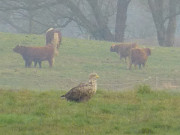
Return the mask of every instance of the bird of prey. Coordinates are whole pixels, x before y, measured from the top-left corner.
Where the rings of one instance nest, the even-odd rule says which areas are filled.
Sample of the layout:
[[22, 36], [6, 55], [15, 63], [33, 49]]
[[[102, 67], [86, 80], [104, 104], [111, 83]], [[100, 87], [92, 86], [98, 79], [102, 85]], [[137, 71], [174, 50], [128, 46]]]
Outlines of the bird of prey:
[[99, 76], [95, 73], [91, 73], [89, 76], [89, 82], [87, 83], [81, 83], [77, 86], [73, 88], [64, 95], [60, 97], [62, 98], [65, 98], [70, 101], [81, 102], [87, 101], [96, 93], [97, 87], [97, 81], [96, 81]]

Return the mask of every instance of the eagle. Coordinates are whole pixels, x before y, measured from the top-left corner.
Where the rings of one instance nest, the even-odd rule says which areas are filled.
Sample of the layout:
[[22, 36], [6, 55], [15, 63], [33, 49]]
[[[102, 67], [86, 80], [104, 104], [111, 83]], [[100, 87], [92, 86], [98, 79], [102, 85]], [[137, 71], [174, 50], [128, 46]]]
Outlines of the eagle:
[[89, 75], [89, 79], [88, 83], [81, 83], [77, 86], [68, 91], [66, 94], [61, 96], [61, 98], [65, 98], [70, 101], [81, 102], [87, 101], [96, 93], [97, 87], [97, 78], [98, 78], [100, 77], [96, 74], [98, 73], [92, 73]]

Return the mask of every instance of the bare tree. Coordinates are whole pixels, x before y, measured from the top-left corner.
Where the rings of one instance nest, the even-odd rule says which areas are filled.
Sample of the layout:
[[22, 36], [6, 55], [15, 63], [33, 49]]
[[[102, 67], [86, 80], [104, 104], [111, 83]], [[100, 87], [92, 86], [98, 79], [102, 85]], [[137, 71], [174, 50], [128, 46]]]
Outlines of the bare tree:
[[[69, 14], [69, 18], [70, 18], [75, 22], [81, 27], [83, 28], [94, 37], [96, 38], [94, 39], [106, 40], [113, 41], [114, 39], [114, 37], [110, 30], [108, 26], [108, 16], [104, 14], [104, 13], [102, 10], [101, 3], [97, 0], [87, 0], [76, 2], [78, 1], [66, 0], [58, 0], [59, 3], [64, 5], [65, 6], [70, 10]], [[86, 10], [84, 10], [84, 8], [81, 7], [85, 7]]]
[[[126, 26], [127, 12], [128, 6], [131, 0], [116, 0], [112, 1], [106, 0], [108, 3], [108, 4], [112, 3], [117, 6], [113, 8], [116, 10], [117, 7], [117, 11], [115, 24], [115, 33], [114, 35], [108, 26], [108, 20], [110, 16], [106, 11], [110, 8], [107, 7], [106, 10], [104, 10], [102, 8], [102, 1], [98, 0], [84, 0], [86, 3], [86, 7], [89, 7], [89, 12], [91, 13], [91, 17], [89, 19], [87, 16], [84, 11], [83, 12], [79, 6], [80, 5], [78, 2], [78, 5], [74, 2], [71, 0], [57, 0], [61, 3], [62, 3], [70, 9], [73, 16], [74, 21], [80, 25], [84, 28], [90, 33], [97, 39], [112, 41], [123, 42], [124, 40], [124, 35]], [[112, 11], [110, 12], [114, 13], [116, 12]], [[111, 14], [111, 16], [113, 15], [115, 14]]]
[[[0, 7], [1, 17], [3, 17], [3, 19], [1, 21], [5, 22], [10, 25], [19, 32], [22, 33], [40, 33], [44, 32], [44, 30], [52, 26], [51, 16], [48, 10], [48, 7], [50, 7], [54, 6], [57, 2], [52, 0], [50, 3], [49, 0], [30, 0], [32, 1], [26, 0], [7, 0], [5, 1], [0, 1]], [[53, 25], [55, 24], [53, 20]]]
[[116, 17], [115, 32], [115, 41], [119, 42], [123, 42], [124, 40], [124, 36], [126, 25], [127, 16], [127, 12], [128, 6], [131, 0], [118, 0], [117, 3], [117, 10]]
[[[3, 18], [4, 22], [5, 21], [13, 27], [19, 32], [28, 33], [39, 33], [44, 32], [47, 28], [52, 27], [58, 28], [67, 26], [69, 23], [74, 22], [76, 23], [80, 30], [85, 31], [90, 34], [96, 39], [101, 40], [116, 41], [121, 42], [124, 40], [124, 36], [126, 25], [127, 12], [127, 8], [131, 0], [6, 0], [2, 0], [0, 3], [0, 12], [2, 12], [9, 15]], [[109, 18], [115, 15], [115, 19], [111, 25], [110, 23]], [[111, 28], [112, 25], [114, 25], [114, 29]]]
[[174, 41], [176, 26], [176, 16], [180, 14], [180, 12], [177, 12], [178, 1], [176, 0], [148, 0], [149, 7], [151, 11], [154, 22], [156, 28], [157, 34], [157, 38], [160, 46], [172, 46], [174, 45]]

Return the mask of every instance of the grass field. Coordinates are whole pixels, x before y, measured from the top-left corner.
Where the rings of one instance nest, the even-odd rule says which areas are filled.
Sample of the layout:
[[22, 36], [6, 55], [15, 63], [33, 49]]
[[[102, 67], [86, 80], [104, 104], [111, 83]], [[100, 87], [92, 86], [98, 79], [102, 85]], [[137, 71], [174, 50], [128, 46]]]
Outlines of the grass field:
[[152, 91], [146, 86], [142, 86], [133, 90], [125, 92], [126, 91], [103, 91], [99, 90], [95, 96], [88, 102], [84, 103], [67, 102], [66, 100], [60, 99], [60, 95], [64, 94], [66, 91], [39, 91], [21, 90], [17, 91], [0, 89], [0, 133], [3, 135], [68, 135], [138, 135], [142, 134], [151, 135], [180, 135], [180, 93], [165, 91]]
[[130, 89], [134, 87], [135, 85], [145, 83], [149, 85], [154, 88], [161, 88], [165, 85], [173, 85], [178, 86], [179, 79], [180, 73], [180, 64], [179, 60], [180, 56], [180, 48], [173, 48], [151, 47], [152, 51], [152, 56], [149, 57], [146, 68], [141, 70], [133, 69], [130, 71], [126, 68], [126, 64], [120, 60], [117, 54], [110, 52], [110, 46], [113, 44], [109, 42], [97, 41], [92, 41], [76, 39], [72, 39], [63, 37], [62, 44], [59, 51], [59, 55], [55, 59], [55, 64], [53, 68], [49, 69], [47, 61], [42, 63], [42, 69], [36, 68], [24, 68], [24, 62], [22, 58], [19, 54], [13, 52], [12, 49], [18, 44], [29, 46], [44, 46], [45, 42], [45, 38], [44, 35], [23, 35], [4, 33], [0, 33], [0, 64], [1, 62], [0, 71], [0, 88], [13, 89], [47, 90], [67, 90], [81, 82], [87, 81], [89, 73], [93, 72], [97, 72], [100, 77], [98, 81], [98, 89], [109, 90], [115, 90]]
[[[180, 79], [180, 48], [164, 48], [151, 46], [152, 52], [152, 56], [149, 57], [146, 68], [140, 70], [136, 69], [126, 70], [126, 64], [120, 61], [118, 55], [110, 52], [110, 47], [112, 43], [100, 41], [92, 41], [67, 38], [63, 37], [63, 41], [59, 51], [59, 55], [55, 59], [55, 63], [54, 67], [50, 69], [47, 62], [43, 62], [42, 69], [36, 68], [24, 68], [24, 62], [22, 58], [19, 54], [13, 52], [12, 49], [18, 44], [22, 44], [28, 46], [44, 46], [45, 42], [44, 35], [23, 35], [4, 33], [0, 33], [0, 123], [0, 134], [5, 135], [95, 135], [138, 135], [142, 134], [151, 135], [180, 135], [180, 89], [179, 85]], [[97, 72], [100, 77], [98, 80], [98, 89], [96, 94], [89, 102], [83, 103], [68, 102], [59, 97], [78, 83], [87, 81], [89, 72]]]

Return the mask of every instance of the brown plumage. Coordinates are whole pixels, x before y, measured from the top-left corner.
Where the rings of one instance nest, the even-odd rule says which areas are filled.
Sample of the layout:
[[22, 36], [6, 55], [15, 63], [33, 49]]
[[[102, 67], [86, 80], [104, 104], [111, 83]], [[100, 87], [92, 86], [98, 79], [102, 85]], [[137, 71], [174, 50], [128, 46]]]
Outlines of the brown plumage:
[[49, 44], [49, 45], [44, 46], [40, 47], [30, 47], [17, 45], [13, 50], [15, 52], [21, 54], [25, 62], [25, 67], [30, 67], [33, 60], [35, 63], [35, 67], [38, 61], [40, 69], [41, 67], [41, 61], [47, 61], [49, 62], [49, 66], [51, 67], [53, 66], [55, 51], [54, 46]]
[[130, 70], [133, 63], [136, 69], [136, 65], [139, 65], [139, 69], [140, 69], [142, 64], [143, 66], [144, 67], [148, 58], [148, 56], [152, 55], [151, 54], [151, 50], [148, 48], [135, 48], [131, 49], [130, 59], [130, 63], [129, 68]]
[[91, 73], [89, 76], [89, 82], [87, 83], [81, 83], [77, 86], [73, 88], [68, 92], [64, 95], [60, 97], [65, 98], [70, 101], [74, 101], [79, 102], [88, 101], [96, 92], [97, 88], [97, 84], [96, 80], [99, 76], [95, 73]]
[[115, 52], [120, 55], [120, 59], [124, 58], [126, 62], [127, 56], [128, 58], [130, 54], [130, 50], [133, 48], [136, 48], [137, 47], [136, 43], [122, 43], [120, 44], [112, 45], [110, 49], [111, 52]]

